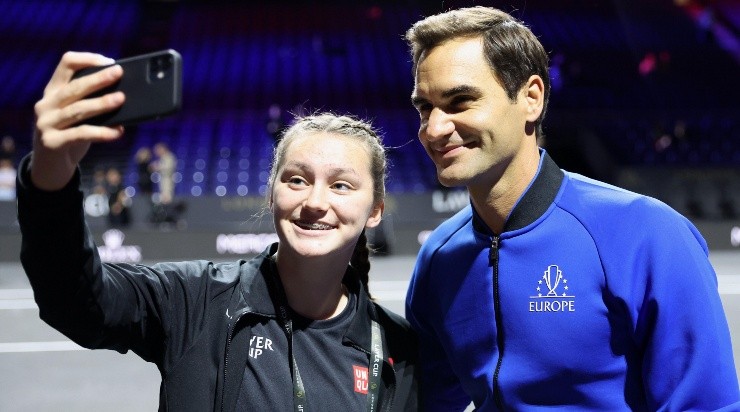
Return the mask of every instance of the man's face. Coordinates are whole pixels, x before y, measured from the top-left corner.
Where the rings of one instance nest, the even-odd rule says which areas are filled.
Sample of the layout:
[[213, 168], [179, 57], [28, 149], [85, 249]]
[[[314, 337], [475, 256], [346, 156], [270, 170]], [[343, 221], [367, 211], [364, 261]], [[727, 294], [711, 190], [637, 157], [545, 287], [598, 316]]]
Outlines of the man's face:
[[425, 52], [418, 63], [412, 100], [420, 115], [419, 139], [436, 166], [439, 181], [446, 186], [490, 187], [499, 181], [503, 173], [522, 148], [527, 120], [532, 118], [528, 108], [525, 87], [517, 96], [517, 100], [512, 102], [484, 58], [481, 38], [459, 38], [447, 41]]

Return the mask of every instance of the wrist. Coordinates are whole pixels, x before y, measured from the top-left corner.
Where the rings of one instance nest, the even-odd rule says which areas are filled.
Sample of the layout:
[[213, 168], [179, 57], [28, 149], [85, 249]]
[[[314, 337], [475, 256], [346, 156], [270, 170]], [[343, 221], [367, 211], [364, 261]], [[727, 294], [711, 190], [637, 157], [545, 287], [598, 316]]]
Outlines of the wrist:
[[77, 165], [57, 156], [48, 158], [34, 149], [28, 166], [30, 178], [32, 185], [38, 189], [46, 191], [58, 191], [65, 187], [71, 180], [76, 170]]

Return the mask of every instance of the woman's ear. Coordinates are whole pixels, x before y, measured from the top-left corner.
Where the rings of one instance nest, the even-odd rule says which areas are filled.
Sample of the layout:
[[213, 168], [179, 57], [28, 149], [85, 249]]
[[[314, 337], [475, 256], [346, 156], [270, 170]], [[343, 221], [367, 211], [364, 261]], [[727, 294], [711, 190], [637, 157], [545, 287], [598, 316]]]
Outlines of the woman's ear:
[[384, 203], [385, 202], [381, 201], [374, 207], [366, 223], [365, 228], [371, 228], [375, 227], [379, 225], [382, 219], [382, 215], [384, 210]]

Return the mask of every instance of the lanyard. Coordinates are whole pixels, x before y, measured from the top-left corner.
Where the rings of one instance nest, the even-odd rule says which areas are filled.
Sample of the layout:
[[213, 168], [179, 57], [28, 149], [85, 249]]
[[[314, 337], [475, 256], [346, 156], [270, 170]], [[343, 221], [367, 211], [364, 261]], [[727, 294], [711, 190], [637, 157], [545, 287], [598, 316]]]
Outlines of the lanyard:
[[[378, 409], [379, 393], [383, 360], [383, 351], [380, 328], [376, 321], [371, 320], [371, 341], [370, 368], [368, 372], [369, 380], [367, 399], [367, 412], [374, 412]], [[305, 412], [307, 403], [305, 388], [298, 367], [294, 354], [293, 347], [293, 333], [292, 320], [289, 316], [285, 303], [280, 303], [280, 316], [285, 333], [288, 338], [289, 349], [289, 354], [291, 361], [293, 388], [294, 412]]]
[[293, 351], [293, 340], [292, 319], [289, 318], [285, 304], [280, 304], [280, 315], [284, 330], [288, 339], [289, 348], [288, 349], [291, 360], [292, 377], [293, 385], [294, 411], [297, 412], [304, 412], [306, 409], [306, 395], [304, 386]]
[[379, 389], [381, 382], [381, 376], [383, 360], [383, 351], [380, 328], [378, 324], [375, 320], [371, 320], [371, 346], [369, 380], [367, 412], [373, 412], [377, 410], [379, 401], [378, 397], [379, 393]]

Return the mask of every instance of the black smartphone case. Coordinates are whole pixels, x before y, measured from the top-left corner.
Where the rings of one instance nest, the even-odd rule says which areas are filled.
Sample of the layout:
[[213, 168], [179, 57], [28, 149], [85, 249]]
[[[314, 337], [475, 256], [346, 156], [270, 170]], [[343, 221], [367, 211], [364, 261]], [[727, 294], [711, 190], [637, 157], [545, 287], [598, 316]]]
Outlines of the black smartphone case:
[[[122, 59], [115, 62], [123, 67], [123, 76], [118, 82], [92, 94], [87, 97], [96, 97], [119, 90], [124, 92], [126, 99], [123, 105], [119, 109], [90, 118], [80, 122], [87, 124], [111, 126], [118, 125], [131, 125], [165, 116], [176, 112], [181, 108], [182, 72], [182, 60], [180, 54], [174, 50], [169, 49]], [[93, 73], [109, 66], [99, 66], [82, 69], [76, 72], [72, 78], [76, 78]]]

